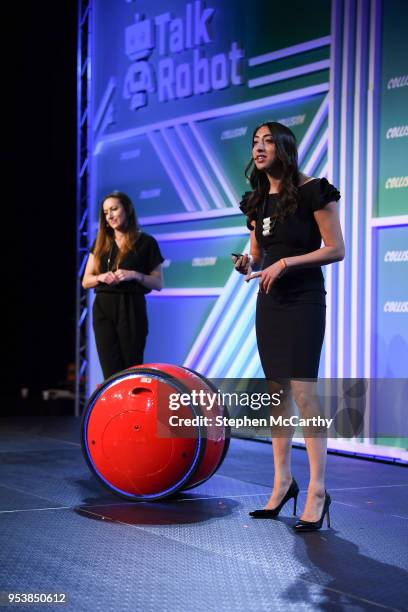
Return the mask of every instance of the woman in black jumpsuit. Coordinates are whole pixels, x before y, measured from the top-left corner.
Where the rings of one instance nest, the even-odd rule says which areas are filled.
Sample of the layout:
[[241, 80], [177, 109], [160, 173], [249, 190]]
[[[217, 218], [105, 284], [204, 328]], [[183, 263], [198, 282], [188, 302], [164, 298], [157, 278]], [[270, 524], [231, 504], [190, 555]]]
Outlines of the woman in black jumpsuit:
[[[240, 257], [236, 263], [236, 270], [247, 275], [246, 280], [260, 279], [256, 313], [256, 328], [258, 348], [263, 369], [272, 391], [285, 390], [280, 410], [283, 417], [291, 416], [291, 394], [295, 400], [302, 418], [316, 416], [321, 413], [316, 388], [320, 356], [325, 330], [325, 294], [324, 281], [320, 266], [341, 260], [344, 256], [344, 244], [336, 207], [340, 194], [327, 180], [308, 177], [298, 172], [296, 138], [286, 126], [275, 122], [268, 122], [255, 129], [253, 136], [252, 158], [246, 171], [251, 170], [249, 178], [253, 191], [246, 194], [240, 208], [246, 214], [248, 227], [251, 231], [251, 256]], [[331, 501], [325, 490], [326, 436], [313, 434], [307, 429], [304, 433], [310, 468], [310, 476], [307, 499], [302, 518], [295, 526], [298, 532], [320, 528]], [[289, 499], [293, 498], [296, 505], [299, 488], [291, 473], [291, 442], [293, 427], [273, 431], [273, 447], [275, 471], [273, 492], [265, 508], [251, 513], [254, 518], [274, 518]], [[254, 268], [260, 265], [263, 270], [253, 273]]]
[[148, 329], [145, 295], [153, 289], [160, 290], [162, 286], [161, 263], [164, 261], [157, 243], [154, 238], [140, 231], [132, 203], [126, 194], [119, 192], [113, 192], [104, 198], [100, 210], [98, 234], [90, 253], [84, 274], [83, 283], [84, 288], [94, 288], [96, 294], [93, 306], [93, 324], [97, 349], [104, 377], [106, 378], [117, 372], [129, 367], [143, 363], [143, 356]]

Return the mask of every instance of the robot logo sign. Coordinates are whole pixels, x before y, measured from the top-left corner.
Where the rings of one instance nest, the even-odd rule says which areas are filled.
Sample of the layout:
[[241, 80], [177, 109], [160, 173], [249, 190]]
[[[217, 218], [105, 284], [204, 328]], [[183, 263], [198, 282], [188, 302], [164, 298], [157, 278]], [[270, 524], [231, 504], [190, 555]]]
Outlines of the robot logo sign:
[[[206, 8], [201, 0], [197, 0], [193, 3], [187, 3], [183, 17], [172, 17], [170, 12], [163, 13], [152, 18], [146, 18], [136, 14], [136, 22], [125, 29], [125, 53], [132, 62], [127, 71], [124, 82], [123, 91], [124, 99], [130, 100], [130, 110], [136, 110], [148, 104], [148, 94], [157, 92], [158, 102], [166, 102], [226, 88], [231, 85], [235, 86], [243, 84], [242, 67], [244, 52], [236, 41], [232, 42], [228, 52], [206, 57], [199, 47], [211, 43], [213, 39], [211, 24], [215, 12], [215, 8]], [[186, 62], [176, 63], [175, 55], [192, 50], [192, 54]], [[153, 63], [151, 58], [154, 51], [159, 57], [157, 63]]]

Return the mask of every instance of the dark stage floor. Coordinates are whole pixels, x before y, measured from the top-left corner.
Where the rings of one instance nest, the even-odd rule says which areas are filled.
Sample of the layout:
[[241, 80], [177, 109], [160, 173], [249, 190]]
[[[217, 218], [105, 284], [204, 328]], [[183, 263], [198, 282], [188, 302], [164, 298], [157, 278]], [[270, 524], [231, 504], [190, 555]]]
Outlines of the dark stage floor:
[[[401, 466], [376, 463], [332, 455], [328, 459], [328, 489], [333, 499], [331, 511], [332, 529], [301, 535], [292, 531], [291, 501], [278, 520], [255, 521], [248, 518], [248, 511], [264, 505], [273, 477], [270, 445], [258, 442], [233, 440], [227, 457], [218, 474], [203, 485], [173, 501], [131, 504], [107, 493], [90, 473], [83, 459], [79, 443], [79, 423], [72, 418], [61, 417], [20, 421], [6, 419], [0, 420], [0, 593], [39, 593], [67, 593], [68, 605], [14, 605], [18, 610], [57, 609], [80, 611], [201, 611], [347, 610], [408, 610], [408, 471]], [[300, 508], [304, 502], [307, 479], [306, 452], [294, 449], [294, 474], [301, 487]], [[0, 606], [10, 611], [13, 606]]]

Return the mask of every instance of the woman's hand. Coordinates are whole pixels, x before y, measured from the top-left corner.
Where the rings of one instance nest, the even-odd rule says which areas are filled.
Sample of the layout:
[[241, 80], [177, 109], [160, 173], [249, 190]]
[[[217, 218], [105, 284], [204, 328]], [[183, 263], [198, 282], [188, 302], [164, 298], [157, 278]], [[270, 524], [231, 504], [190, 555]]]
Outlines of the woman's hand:
[[97, 276], [97, 281], [100, 282], [104, 283], [108, 285], [115, 285], [119, 282], [112, 271], [108, 271], [110, 272], [103, 273]]
[[115, 271], [114, 275], [117, 282], [136, 280], [139, 280], [139, 277], [141, 277], [141, 274], [137, 272], [132, 270], [119, 269]]
[[236, 270], [241, 274], [250, 275], [252, 271], [251, 269], [249, 256], [245, 254], [237, 258], [234, 264], [235, 270]]
[[282, 264], [280, 260], [269, 266], [263, 270], [246, 276], [245, 281], [248, 281], [254, 278], [260, 277], [260, 282], [259, 284], [261, 292], [266, 294], [269, 293], [275, 280], [282, 276], [284, 274], [286, 267]]

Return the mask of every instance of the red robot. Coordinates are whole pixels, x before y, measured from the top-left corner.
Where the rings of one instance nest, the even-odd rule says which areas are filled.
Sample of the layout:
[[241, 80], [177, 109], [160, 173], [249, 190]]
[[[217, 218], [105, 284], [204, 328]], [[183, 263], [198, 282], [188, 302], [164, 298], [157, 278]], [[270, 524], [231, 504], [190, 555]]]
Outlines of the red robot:
[[85, 458], [91, 470], [108, 489], [129, 500], [149, 501], [161, 499], [182, 490], [190, 489], [204, 482], [213, 475], [220, 466], [227, 452], [230, 440], [226, 409], [219, 401], [218, 391], [212, 383], [196, 372], [181, 367], [168, 364], [143, 364], [118, 373], [106, 380], [91, 396], [83, 415], [81, 440]]

